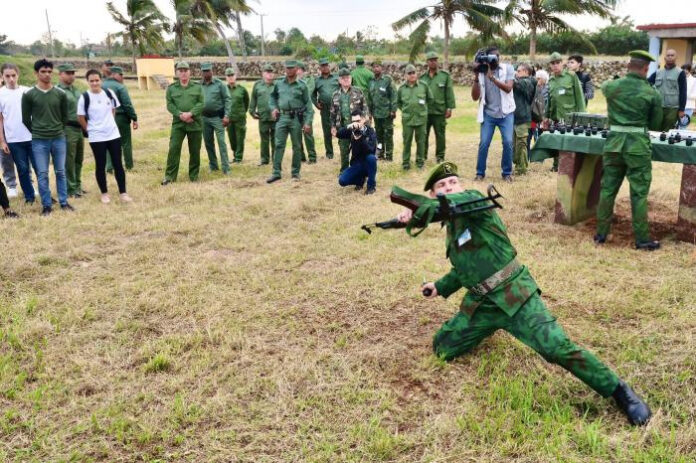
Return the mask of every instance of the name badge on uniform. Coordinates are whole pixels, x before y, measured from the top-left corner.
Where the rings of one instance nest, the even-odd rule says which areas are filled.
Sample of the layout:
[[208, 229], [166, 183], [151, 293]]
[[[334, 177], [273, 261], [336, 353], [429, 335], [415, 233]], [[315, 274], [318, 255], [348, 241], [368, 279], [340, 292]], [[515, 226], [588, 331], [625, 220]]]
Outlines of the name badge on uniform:
[[469, 241], [471, 240], [471, 234], [469, 229], [467, 228], [462, 232], [457, 241], [458, 247], [461, 247]]
[[445, 87], [445, 83], [442, 83], [438, 84], [438, 87], [443, 88]]
[[386, 88], [384, 87], [380, 87], [379, 90], [383, 92], [386, 92]]
[[420, 99], [418, 100], [419, 104], [423, 105], [427, 104], [426, 103], [425, 99]]
[[558, 90], [558, 94], [560, 95], [564, 95], [566, 93], [566, 89], [565, 88], [561, 88]]

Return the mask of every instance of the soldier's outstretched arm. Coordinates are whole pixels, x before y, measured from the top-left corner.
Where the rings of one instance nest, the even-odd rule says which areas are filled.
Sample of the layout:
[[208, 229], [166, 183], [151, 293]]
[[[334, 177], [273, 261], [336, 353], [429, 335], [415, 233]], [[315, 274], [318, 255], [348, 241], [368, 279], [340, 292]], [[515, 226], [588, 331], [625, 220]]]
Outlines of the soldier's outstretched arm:
[[445, 275], [434, 283], [435, 288], [437, 289], [437, 293], [444, 298], [448, 298], [452, 294], [458, 291], [462, 286], [457, 270], [453, 267], [450, 272]]

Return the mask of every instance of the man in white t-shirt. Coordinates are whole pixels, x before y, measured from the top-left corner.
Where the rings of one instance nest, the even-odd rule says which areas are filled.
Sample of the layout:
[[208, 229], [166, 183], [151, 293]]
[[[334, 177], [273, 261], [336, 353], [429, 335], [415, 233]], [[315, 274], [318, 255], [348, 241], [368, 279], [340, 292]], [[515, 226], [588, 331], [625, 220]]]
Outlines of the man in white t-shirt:
[[5, 182], [8, 186], [8, 197], [17, 197], [15, 174], [14, 170], [16, 164], [20, 183], [26, 202], [30, 204], [35, 201], [35, 191], [32, 184], [31, 168], [32, 164], [32, 135], [22, 122], [22, 110], [21, 105], [22, 95], [30, 88], [18, 85], [19, 73], [18, 67], [11, 63], [4, 63], [0, 69], [0, 73], [5, 84], [0, 90], [0, 154], [2, 161]]
[[[696, 79], [692, 73], [692, 64], [685, 64], [681, 67], [686, 76], [687, 89], [686, 92], [687, 94], [686, 99], [685, 114], [689, 116], [689, 118], [693, 118], [693, 115], [696, 108]], [[685, 129], [689, 126], [687, 125], [682, 124], [680, 128]]]

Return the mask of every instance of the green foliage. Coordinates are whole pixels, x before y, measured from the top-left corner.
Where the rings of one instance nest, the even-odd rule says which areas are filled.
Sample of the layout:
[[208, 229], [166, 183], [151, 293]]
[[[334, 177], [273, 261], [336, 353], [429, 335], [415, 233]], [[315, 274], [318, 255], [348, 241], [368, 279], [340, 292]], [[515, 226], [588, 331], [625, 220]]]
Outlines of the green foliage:
[[620, 55], [625, 54], [629, 51], [637, 49], [648, 49], [649, 38], [646, 32], [636, 30], [630, 25], [610, 25], [593, 34], [590, 35], [590, 39], [598, 50], [604, 54]]
[[0, 56], [0, 66], [5, 63], [9, 62], [17, 65], [19, 69], [19, 83], [22, 85], [30, 86], [34, 84], [35, 80], [33, 68], [34, 57], [20, 56], [14, 55], [16, 56]]

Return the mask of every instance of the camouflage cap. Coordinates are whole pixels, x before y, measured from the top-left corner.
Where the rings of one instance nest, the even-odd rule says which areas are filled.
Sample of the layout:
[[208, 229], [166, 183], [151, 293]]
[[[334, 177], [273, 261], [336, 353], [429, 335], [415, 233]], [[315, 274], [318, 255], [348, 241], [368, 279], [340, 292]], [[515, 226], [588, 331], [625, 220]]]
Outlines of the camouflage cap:
[[297, 61], [297, 67], [298, 67], [304, 71], [305, 69], [306, 71], [306, 66], [304, 62], [302, 61]]
[[185, 61], [181, 61], [176, 64], [176, 70], [184, 69], [188, 69], [190, 68], [188, 62]]
[[641, 50], [633, 50], [628, 53], [631, 58], [636, 59], [642, 60], [647, 62], [651, 62], [655, 61], [655, 58], [649, 53], [645, 51]]
[[426, 59], [429, 60], [434, 59], [438, 59], [438, 54], [435, 52], [431, 51], [426, 54]]
[[350, 76], [351, 74], [349, 69], [347, 68], [341, 68], [338, 73], [338, 76], [341, 77], [346, 76]]
[[203, 71], [212, 71], [212, 63], [208, 62], [203, 62], [205, 63], [202, 63], [200, 68], [202, 72]]
[[549, 57], [548, 62], [549, 63], [557, 62], [558, 61], [562, 61], [562, 56], [561, 54], [557, 52], [553, 52]]
[[373, 60], [371, 64], [373, 65], [371, 66], [382, 66], [382, 60], [378, 58], [378, 59]]
[[225, 74], [226, 76], [235, 75], [235, 70], [233, 68], [229, 67], [225, 69]]
[[60, 64], [58, 67], [59, 72], [75, 72], [76, 69], [72, 63], [66, 63], [64, 64]]
[[363, 55], [357, 55], [356, 58], [356, 64], [364, 64], [365, 61]]
[[262, 71], [267, 72], [274, 72], [274, 69], [272, 65], [270, 64], [265, 64], [262, 69]]
[[123, 71], [122, 67], [118, 66], [114, 66], [112, 67], [111, 68], [111, 73], [114, 74], [118, 74], [123, 75]]
[[329, 60], [326, 58], [322, 58], [318, 60], [319, 65], [327, 65], [329, 64]]
[[412, 72], [416, 72], [416, 69], [414, 65], [412, 64], [408, 64], [405, 68], [405, 73], [407, 74]]
[[448, 177], [454, 176], [458, 176], [458, 169], [457, 165], [450, 161], [446, 161], [439, 164], [432, 169], [427, 179], [425, 184], [424, 191], [430, 191], [438, 181]]
[[297, 67], [297, 62], [294, 60], [286, 60], [284, 64], [285, 68], [293, 68]]

